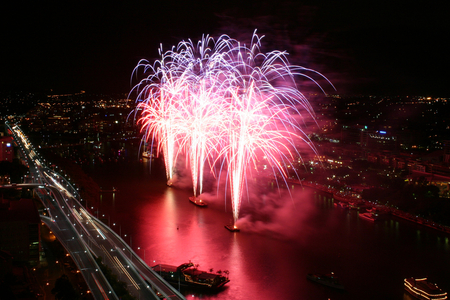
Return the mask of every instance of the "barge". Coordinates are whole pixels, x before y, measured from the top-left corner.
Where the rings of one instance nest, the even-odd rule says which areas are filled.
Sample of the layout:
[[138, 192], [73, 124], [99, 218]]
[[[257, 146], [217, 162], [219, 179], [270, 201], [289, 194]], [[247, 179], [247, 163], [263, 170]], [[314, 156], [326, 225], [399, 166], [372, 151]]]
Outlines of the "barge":
[[448, 298], [447, 293], [442, 291], [436, 284], [430, 282], [425, 278], [416, 279], [411, 277], [404, 279], [404, 286], [406, 291], [414, 297], [418, 299], [435, 300], [444, 300]]
[[[185, 263], [178, 266], [163, 264], [159, 264], [152, 267], [153, 271], [157, 273], [165, 280], [175, 286], [181, 285], [195, 288], [210, 289], [218, 289], [222, 287], [230, 281], [228, 277], [228, 271], [219, 271], [216, 273], [214, 273], [198, 270], [196, 265], [191, 262]], [[226, 277], [220, 274], [225, 273]]]
[[231, 232], [240, 232], [240, 229], [235, 225], [225, 225], [224, 227]]
[[189, 201], [195, 205], [201, 207], [206, 207], [207, 205], [207, 203], [201, 199], [196, 198], [195, 196], [191, 196], [190, 198], [189, 196]]
[[376, 213], [368, 212], [364, 212], [366, 213], [359, 213], [359, 217], [361, 217], [362, 218], [373, 222], [379, 220], [379, 215]]
[[326, 286], [341, 290], [344, 290], [344, 286], [340, 283], [338, 279], [334, 274], [335, 273], [327, 274], [311, 274], [311, 273], [307, 275], [307, 279], [311, 280], [312, 281]]

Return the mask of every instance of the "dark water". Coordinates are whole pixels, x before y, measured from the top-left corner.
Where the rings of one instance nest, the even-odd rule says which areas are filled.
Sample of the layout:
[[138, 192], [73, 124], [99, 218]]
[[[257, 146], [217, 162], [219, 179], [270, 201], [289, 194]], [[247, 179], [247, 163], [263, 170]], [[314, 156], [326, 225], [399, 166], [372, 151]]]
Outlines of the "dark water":
[[[232, 217], [230, 204], [225, 202], [223, 192], [219, 191], [219, 197], [206, 195], [210, 205], [206, 208], [196, 207], [187, 200], [192, 193], [188, 187], [166, 187], [162, 167], [154, 164], [151, 174], [148, 162], [135, 159], [127, 162], [97, 164], [89, 169], [90, 174], [104, 189], [119, 188], [118, 193], [104, 193], [94, 209], [98, 208], [100, 217], [103, 213], [110, 223], [149, 265], [164, 263], [177, 265], [190, 260], [200, 265], [199, 269], [229, 270], [230, 282], [221, 292], [213, 294], [184, 291], [186, 299], [411, 299], [403, 291], [403, 278], [408, 277], [427, 277], [446, 291], [450, 291], [450, 249], [449, 236], [406, 221], [390, 217], [375, 223], [359, 218], [356, 212], [335, 208], [330, 196], [295, 186], [292, 199], [288, 196], [265, 192], [266, 195], [254, 193], [249, 194], [250, 200], [243, 200], [240, 223], [241, 233], [231, 233], [224, 228], [224, 224], [229, 224]], [[332, 271], [337, 275], [347, 291], [342, 292], [312, 283], [305, 278], [307, 273], [327, 273]], [[210, 188], [211, 193], [216, 193], [215, 188]]]

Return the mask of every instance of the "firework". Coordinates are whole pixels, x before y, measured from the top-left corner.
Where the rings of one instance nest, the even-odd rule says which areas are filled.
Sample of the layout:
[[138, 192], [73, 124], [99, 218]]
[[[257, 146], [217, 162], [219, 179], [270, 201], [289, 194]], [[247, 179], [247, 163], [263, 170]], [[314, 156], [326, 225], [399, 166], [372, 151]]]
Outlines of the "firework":
[[286, 52], [275, 51], [265, 54], [260, 52], [261, 40], [255, 33], [249, 48], [224, 34], [215, 41], [207, 35], [195, 45], [191, 41], [179, 43], [178, 47], [164, 53], [160, 48], [161, 59], [152, 65], [141, 61], [135, 69], [142, 67], [151, 74], [135, 87], [138, 92], [138, 108], [142, 108], [142, 116], [138, 121], [146, 139], [157, 143], [158, 151], [162, 150], [166, 164], [167, 179], [171, 181], [173, 174], [173, 161], [183, 152], [191, 169], [194, 197], [198, 189], [201, 194], [204, 166], [207, 160], [211, 166], [218, 162], [226, 167], [230, 189], [234, 223], [238, 220], [245, 180], [249, 167], [256, 170], [260, 167], [258, 160], [263, 160], [285, 180], [295, 158], [301, 156], [294, 146], [300, 142], [313, 147], [301, 126], [305, 114], [314, 118], [313, 111], [308, 101], [299, 90], [296, 83], [296, 77], [302, 76], [315, 81], [308, 74], [316, 74], [325, 79], [322, 75], [312, 70], [289, 64]]

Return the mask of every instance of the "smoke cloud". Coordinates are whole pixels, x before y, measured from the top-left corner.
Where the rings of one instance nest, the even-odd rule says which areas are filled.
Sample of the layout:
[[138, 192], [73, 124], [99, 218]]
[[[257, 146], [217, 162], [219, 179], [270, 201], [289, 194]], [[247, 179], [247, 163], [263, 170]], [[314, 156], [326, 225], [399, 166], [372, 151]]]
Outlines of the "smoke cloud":
[[241, 209], [241, 218], [237, 221], [237, 226], [246, 232], [256, 233], [283, 240], [290, 240], [294, 238], [303, 237], [305, 241], [309, 234], [313, 234], [316, 230], [309, 225], [308, 219], [313, 216], [316, 210], [311, 201], [303, 201], [310, 198], [310, 192], [302, 189], [301, 185], [295, 185], [294, 190], [289, 191], [285, 189], [264, 194], [257, 196], [255, 192], [249, 200], [242, 204]]

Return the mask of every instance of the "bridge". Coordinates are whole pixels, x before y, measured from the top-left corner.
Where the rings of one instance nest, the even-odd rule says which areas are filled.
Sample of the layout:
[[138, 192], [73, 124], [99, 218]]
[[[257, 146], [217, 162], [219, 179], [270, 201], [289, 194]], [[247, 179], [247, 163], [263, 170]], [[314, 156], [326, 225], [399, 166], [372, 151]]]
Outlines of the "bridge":
[[77, 190], [62, 176], [46, 166], [42, 161], [19, 127], [7, 124], [21, 149], [21, 154], [28, 164], [34, 182], [2, 185], [0, 189], [12, 189], [29, 188], [35, 190], [45, 208], [39, 212], [41, 221], [49, 227], [73, 259], [83, 276], [95, 299], [119, 299], [101, 271], [94, 257], [102, 257], [102, 263], [108, 266], [119, 279], [127, 284], [130, 294], [139, 299], [159, 299], [163, 298], [173, 300], [185, 298], [182, 294], [150, 268], [146, 264], [113, 230], [89, 213], [78, 201], [79, 196]]

